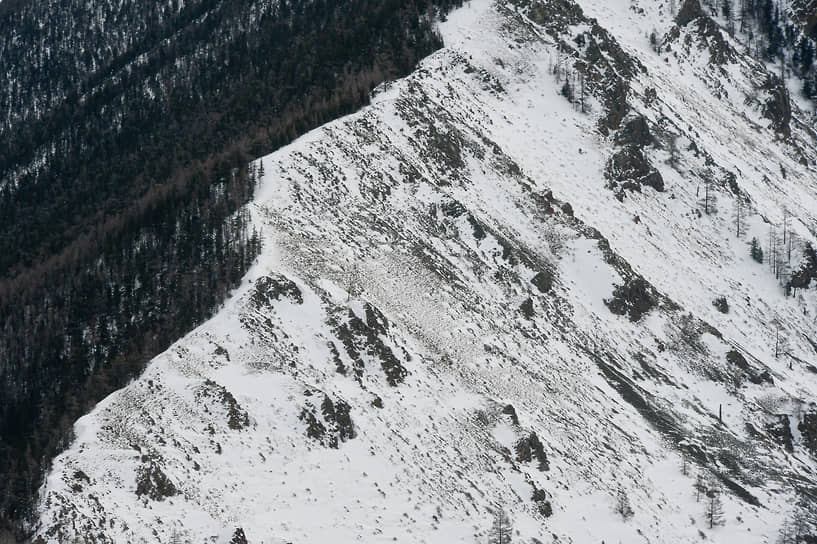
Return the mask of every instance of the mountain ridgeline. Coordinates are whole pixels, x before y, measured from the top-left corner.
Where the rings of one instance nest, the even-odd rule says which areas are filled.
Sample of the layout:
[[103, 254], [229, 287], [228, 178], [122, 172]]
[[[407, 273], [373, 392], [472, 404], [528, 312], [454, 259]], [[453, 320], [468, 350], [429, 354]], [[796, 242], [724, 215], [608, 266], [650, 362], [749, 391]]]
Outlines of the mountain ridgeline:
[[443, 45], [433, 26], [458, 0], [175, 1], [147, 3], [138, 0], [104, 3], [6, 0], [0, 4], [0, 175], [0, 487], [0, 528], [22, 537], [34, 521], [33, 500], [52, 457], [70, 441], [72, 422], [105, 396], [136, 376], [150, 359], [211, 314], [240, 279], [260, 250], [262, 240], [250, 225], [244, 205], [250, 200], [260, 170], [247, 165], [250, 159], [280, 147], [306, 131], [366, 104], [371, 90], [381, 82], [407, 74], [419, 60]]
[[817, 542], [817, 339], [817, 180], [815, 32], [817, 4], [814, 0], [468, 0], [247, 0], [121, 0], [105, 2], [1, 0], [0, 5], [0, 470], [0, 542], [157, 542], [498, 541], [513, 524], [514, 542], [740, 541]]

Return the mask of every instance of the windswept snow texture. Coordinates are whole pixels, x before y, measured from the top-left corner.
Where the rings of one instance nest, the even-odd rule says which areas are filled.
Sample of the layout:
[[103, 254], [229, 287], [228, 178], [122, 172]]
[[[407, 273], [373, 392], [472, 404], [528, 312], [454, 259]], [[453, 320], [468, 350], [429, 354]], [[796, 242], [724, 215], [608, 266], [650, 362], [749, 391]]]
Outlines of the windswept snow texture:
[[[265, 173], [251, 210], [266, 243], [262, 257], [219, 314], [155, 359], [141, 378], [105, 400], [76, 424], [76, 441], [55, 463], [42, 490], [40, 536], [47, 542], [240, 542], [262, 543], [391, 542], [485, 542], [495, 511], [504, 507], [514, 522], [514, 542], [771, 542], [816, 486], [817, 415], [811, 431], [806, 423], [817, 399], [816, 287], [787, 296], [769, 266], [751, 260], [747, 243], [756, 236], [767, 253], [771, 223], [794, 234], [790, 270], [798, 268], [806, 241], [815, 244], [815, 141], [795, 104], [788, 138], [763, 113], [768, 96], [755, 85], [765, 68], [741, 56], [714, 66], [693, 25], [677, 29], [662, 3], [630, 0], [583, 0], [558, 31], [546, 22], [570, 1], [535, 4], [473, 0], [440, 25], [446, 45], [409, 77], [377, 90], [371, 106], [309, 134], [259, 162]], [[605, 166], [619, 144], [598, 129], [606, 108], [598, 86], [586, 100], [586, 114], [562, 96], [564, 76], [553, 67], [574, 62], [556, 42], [578, 43], [592, 31], [594, 18], [640, 67], [630, 76], [627, 119], [642, 116], [656, 140], [641, 150], [665, 183], [661, 192], [648, 186], [618, 191], [605, 176]], [[722, 523], [709, 527], [707, 493], [717, 492], [723, 506]], [[745, 204], [742, 233], [734, 225], [736, 193]], [[653, 29], [667, 38], [660, 54], [648, 40]], [[625, 495], [633, 515], [617, 513]], [[728, 312], [712, 304], [725, 296]], [[707, 178], [711, 199], [702, 203]]]

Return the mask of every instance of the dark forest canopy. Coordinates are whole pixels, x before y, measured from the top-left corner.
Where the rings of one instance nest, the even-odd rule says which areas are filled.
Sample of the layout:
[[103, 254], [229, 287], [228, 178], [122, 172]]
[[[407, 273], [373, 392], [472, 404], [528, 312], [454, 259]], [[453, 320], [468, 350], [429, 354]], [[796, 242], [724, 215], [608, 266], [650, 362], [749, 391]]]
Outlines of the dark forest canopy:
[[172, 0], [148, 5], [139, 0], [105, 3], [5, 0], [0, 8], [0, 160], [0, 528], [23, 536], [35, 521], [34, 499], [51, 458], [70, 441], [72, 423], [101, 399], [139, 373], [147, 361], [212, 313], [256, 257], [261, 243], [242, 208], [251, 197], [258, 175], [249, 159], [271, 151], [308, 130], [364, 105], [374, 85], [408, 73], [421, 58], [443, 45], [432, 23], [457, 0], [346, 0], [282, 1]]

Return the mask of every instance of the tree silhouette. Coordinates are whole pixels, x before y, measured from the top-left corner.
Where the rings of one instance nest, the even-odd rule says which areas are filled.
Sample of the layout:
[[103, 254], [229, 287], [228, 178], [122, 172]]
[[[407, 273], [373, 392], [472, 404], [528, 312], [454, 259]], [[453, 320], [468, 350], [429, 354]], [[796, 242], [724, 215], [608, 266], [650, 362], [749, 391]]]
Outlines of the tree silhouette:
[[488, 544], [510, 544], [513, 529], [512, 522], [506, 512], [503, 508], [499, 508], [495, 515], [489, 534]]

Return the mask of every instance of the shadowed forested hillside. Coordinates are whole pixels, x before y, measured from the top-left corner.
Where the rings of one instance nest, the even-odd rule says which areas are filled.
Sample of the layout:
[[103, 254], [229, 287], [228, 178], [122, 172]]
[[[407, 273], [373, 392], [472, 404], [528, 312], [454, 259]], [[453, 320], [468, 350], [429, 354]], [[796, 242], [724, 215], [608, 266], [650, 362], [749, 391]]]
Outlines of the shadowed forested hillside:
[[7, 2], [0, 4], [0, 226], [0, 525], [22, 536], [33, 522], [32, 500], [51, 458], [70, 440], [72, 423], [95, 403], [139, 373], [146, 361], [211, 314], [253, 261], [263, 241], [250, 229], [244, 206], [251, 196], [258, 173], [246, 165], [251, 158], [278, 148], [309, 129], [366, 104], [371, 89], [384, 80], [407, 74], [422, 57], [442, 46], [432, 21], [451, 7], [449, 0], [325, 0], [288, 2], [209, 0], [153, 2]]

